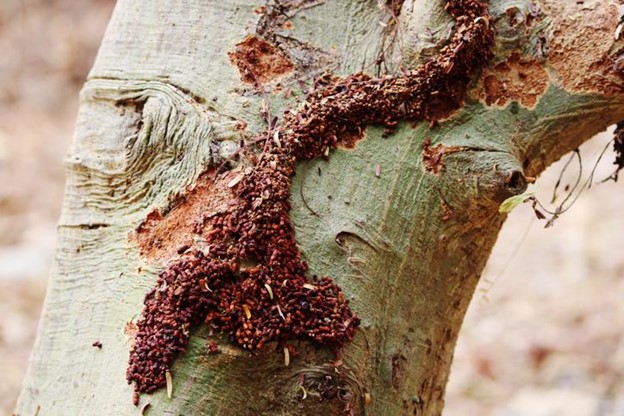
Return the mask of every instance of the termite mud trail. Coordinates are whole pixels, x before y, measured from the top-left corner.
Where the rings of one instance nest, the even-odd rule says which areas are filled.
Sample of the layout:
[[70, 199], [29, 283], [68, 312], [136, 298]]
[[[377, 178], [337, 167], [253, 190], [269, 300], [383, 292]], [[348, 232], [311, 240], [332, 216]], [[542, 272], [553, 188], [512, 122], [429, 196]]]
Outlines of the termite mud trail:
[[296, 111], [287, 111], [283, 116], [281, 125], [262, 135], [255, 142], [264, 143], [253, 167], [217, 181], [215, 185], [229, 202], [229, 209], [206, 213], [194, 231], [205, 239], [207, 249], [191, 248], [159, 275], [156, 285], [146, 296], [127, 370], [127, 381], [134, 384], [135, 392], [151, 393], [167, 383], [166, 377], [176, 356], [185, 351], [191, 327], [203, 322], [216, 330], [229, 334], [231, 341], [248, 350], [259, 350], [267, 342], [301, 339], [336, 348], [352, 339], [359, 322], [340, 288], [328, 277], [307, 279], [307, 264], [302, 260], [289, 216], [291, 184], [297, 162], [329, 154], [343, 138], [359, 134], [368, 124], [384, 125], [389, 134], [400, 120], [434, 122], [461, 107], [467, 87], [476, 70], [490, 58], [493, 35], [487, 5], [479, 0], [447, 1], [446, 9], [455, 20], [455, 30], [450, 42], [435, 58], [401, 76], [370, 77], [361, 73], [335, 80], [311, 93]]

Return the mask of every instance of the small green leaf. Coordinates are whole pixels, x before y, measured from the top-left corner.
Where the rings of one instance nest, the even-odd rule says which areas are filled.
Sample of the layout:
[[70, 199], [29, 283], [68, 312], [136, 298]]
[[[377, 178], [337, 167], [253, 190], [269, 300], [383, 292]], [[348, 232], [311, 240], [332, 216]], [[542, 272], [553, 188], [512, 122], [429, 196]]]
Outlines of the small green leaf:
[[504, 200], [499, 207], [499, 213], [508, 213], [510, 212], [519, 205], [535, 195], [535, 192], [531, 191], [531, 192], [527, 191], [520, 195], [513, 196]]

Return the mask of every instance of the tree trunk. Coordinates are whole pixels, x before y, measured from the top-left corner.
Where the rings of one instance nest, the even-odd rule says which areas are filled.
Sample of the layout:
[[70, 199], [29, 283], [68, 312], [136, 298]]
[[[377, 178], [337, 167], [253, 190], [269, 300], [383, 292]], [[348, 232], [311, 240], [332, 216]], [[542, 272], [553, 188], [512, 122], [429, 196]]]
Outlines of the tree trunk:
[[[197, 240], [189, 230], [205, 214], [215, 210], [213, 177], [228, 157], [236, 156], [241, 140], [251, 140], [267, 128], [266, 123], [303, 100], [314, 79], [329, 71], [341, 76], [363, 71], [373, 76], [402, 73], [434, 57], [449, 41], [454, 24], [441, 3], [422, 0], [285, 1], [260, 7], [245, 1], [119, 1], [82, 95], [74, 142], [66, 162], [68, 176], [64, 206], [58, 229], [58, 246], [35, 348], [16, 411], [18, 415], [138, 414], [145, 403], [153, 414], [259, 415], [298, 414], [440, 415], [454, 347], [465, 311], [505, 216], [497, 211], [504, 199], [524, 192], [526, 181], [591, 136], [624, 117], [624, 84], [621, 78], [618, 1], [558, 1], [492, 0], [489, 5], [496, 31], [494, 56], [471, 86], [464, 106], [434, 123], [400, 123], [387, 138], [383, 127], [367, 126], [363, 138], [332, 151], [329, 157], [299, 163], [292, 185], [290, 217], [310, 275], [330, 276], [339, 284], [361, 322], [354, 339], [338, 352], [302, 341], [272, 342], [254, 354], [231, 344], [225, 335], [201, 325], [194, 327], [186, 353], [179, 356], [171, 369], [172, 391], [170, 399], [165, 388], [141, 397], [138, 409], [133, 406], [133, 388], [126, 383], [128, 356], [145, 294], [153, 288], [159, 272]], [[285, 363], [284, 347], [290, 345], [290, 363]]]

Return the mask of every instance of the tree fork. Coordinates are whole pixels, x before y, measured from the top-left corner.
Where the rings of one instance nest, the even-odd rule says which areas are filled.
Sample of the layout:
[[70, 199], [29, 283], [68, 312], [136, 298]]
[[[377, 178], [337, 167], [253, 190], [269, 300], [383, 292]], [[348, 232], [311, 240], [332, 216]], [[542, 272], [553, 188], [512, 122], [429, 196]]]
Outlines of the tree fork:
[[[194, 330], [186, 354], [171, 367], [173, 396], [161, 390], [140, 399], [161, 413], [204, 414], [414, 414], [439, 415], [453, 350], [464, 313], [504, 217], [497, 212], [500, 202], [524, 189], [523, 175], [535, 176], [553, 161], [611, 123], [624, 119], [622, 84], [618, 71], [620, 41], [614, 38], [620, 19], [615, 1], [587, 2], [583, 5], [498, 0], [489, 4], [497, 36], [494, 60], [471, 89], [466, 106], [451, 114], [453, 107], [430, 118], [448, 117], [435, 126], [397, 124], [393, 135], [385, 140], [383, 128], [367, 127], [358, 143], [333, 151], [330, 162], [317, 159], [300, 164], [293, 179], [290, 216], [299, 246], [312, 274], [332, 276], [361, 320], [361, 327], [336, 359], [332, 352], [303, 342], [271, 343], [252, 356], [203, 327]], [[215, 197], [221, 190], [245, 186], [239, 172], [228, 172], [225, 188], [203, 173], [207, 166], [219, 167], [231, 155], [246, 156], [238, 147], [240, 140], [251, 141], [262, 128], [261, 111], [273, 125], [273, 114], [283, 114], [306, 79], [332, 68], [336, 74], [356, 73], [382, 56], [388, 68], [400, 74], [398, 55], [402, 54], [404, 68], [416, 68], [416, 61], [444, 51], [451, 23], [442, 3], [411, 1], [379, 8], [376, 2], [301, 2], [288, 12], [278, 13], [279, 25], [271, 24], [270, 9], [258, 9], [234, 2], [208, 6], [192, 2], [154, 2], [147, 7], [120, 0], [83, 93], [75, 140], [69, 156], [67, 193], [59, 230], [59, 246], [33, 359], [18, 405], [17, 414], [78, 414], [82, 412], [132, 413], [131, 392], [123, 382], [128, 349], [141, 301], [169, 260], [201, 240], [191, 238], [201, 212], [228, 212], [228, 198]], [[258, 45], [261, 55], [253, 55], [268, 73], [241, 87], [238, 61], [231, 56], [249, 44]], [[241, 29], [255, 19], [260, 22], [252, 35], [258, 42], [241, 42]], [[403, 34], [403, 48], [381, 41], [393, 27]], [[269, 109], [255, 89], [274, 91]], [[284, 141], [286, 122], [269, 127]], [[224, 35], [219, 45], [208, 33]], [[282, 58], [293, 65], [274, 66]], [[285, 367], [283, 347], [291, 359]], [[102, 349], [90, 346], [99, 339]]]

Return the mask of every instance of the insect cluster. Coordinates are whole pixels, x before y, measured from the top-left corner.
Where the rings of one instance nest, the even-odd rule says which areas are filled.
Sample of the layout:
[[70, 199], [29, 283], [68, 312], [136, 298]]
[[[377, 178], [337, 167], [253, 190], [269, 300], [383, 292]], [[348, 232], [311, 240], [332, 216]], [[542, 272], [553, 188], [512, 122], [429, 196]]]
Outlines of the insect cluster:
[[264, 144], [256, 156], [256, 165], [227, 184], [237, 193], [237, 204], [226, 212], [213, 214], [195, 231], [207, 240], [208, 251], [191, 248], [159, 275], [156, 285], [145, 297], [144, 308], [130, 355], [127, 380], [134, 383], [135, 391], [150, 393], [167, 383], [166, 377], [176, 356], [185, 351], [191, 327], [202, 322], [229, 335], [232, 342], [248, 350], [259, 350], [268, 342], [295, 339], [307, 339], [322, 345], [337, 347], [352, 339], [360, 321], [351, 309], [340, 288], [328, 277], [307, 279], [308, 268], [296, 243], [293, 226], [289, 217], [291, 184], [297, 162], [329, 154], [343, 137], [357, 134], [369, 124], [383, 125], [390, 133], [401, 119], [413, 121], [424, 120], [431, 122], [461, 106], [464, 94], [473, 73], [490, 56], [493, 37], [486, 5], [478, 0], [447, 1], [446, 9], [456, 20], [456, 29], [449, 44], [433, 59], [404, 75], [373, 78], [361, 73], [331, 82], [312, 91], [298, 109], [286, 111], [280, 125], [273, 125], [254, 142]]

